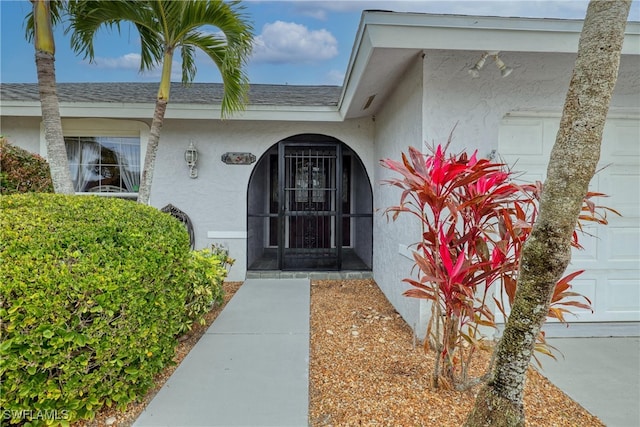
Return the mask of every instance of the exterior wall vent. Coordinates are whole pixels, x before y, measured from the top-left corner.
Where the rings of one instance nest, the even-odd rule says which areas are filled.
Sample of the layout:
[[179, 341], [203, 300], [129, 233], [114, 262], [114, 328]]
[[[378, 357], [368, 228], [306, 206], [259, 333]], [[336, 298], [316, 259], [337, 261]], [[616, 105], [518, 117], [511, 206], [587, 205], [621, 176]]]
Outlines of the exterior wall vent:
[[369, 96], [364, 106], [363, 105], [363, 110], [365, 110], [369, 108], [373, 101], [376, 96], [376, 94]]

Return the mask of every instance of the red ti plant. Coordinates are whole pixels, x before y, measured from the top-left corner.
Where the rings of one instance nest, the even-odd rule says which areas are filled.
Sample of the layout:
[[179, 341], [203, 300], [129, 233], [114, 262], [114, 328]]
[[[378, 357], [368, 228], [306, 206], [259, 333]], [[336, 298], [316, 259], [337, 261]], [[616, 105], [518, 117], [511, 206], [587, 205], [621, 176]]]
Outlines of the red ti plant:
[[[491, 348], [481, 327], [496, 327], [494, 313], [487, 300], [493, 298], [499, 310], [506, 315], [503, 297], [495, 298], [492, 294], [507, 295], [509, 304], [513, 301], [519, 261], [522, 248], [535, 220], [540, 184], [517, 185], [504, 165], [477, 158], [477, 153], [453, 155], [446, 154], [447, 146], [432, 148], [432, 154], [426, 155], [413, 147], [409, 148], [408, 156], [402, 153], [402, 162], [387, 159], [380, 162], [382, 166], [398, 173], [401, 177], [384, 181], [402, 190], [400, 204], [387, 209], [386, 214], [395, 220], [401, 212], [407, 212], [419, 218], [422, 228], [422, 236], [413, 253], [419, 277], [403, 279], [412, 286], [405, 292], [406, 296], [430, 300], [432, 310], [424, 343], [425, 350], [432, 349], [437, 353], [433, 375], [433, 385], [438, 388], [440, 379], [447, 385], [463, 389], [478, 383], [484, 378], [469, 379], [468, 370], [477, 351]], [[580, 273], [575, 273], [558, 282], [550, 315], [563, 320], [562, 314], [568, 311], [558, 305], [590, 306], [579, 302], [563, 300], [580, 295], [568, 291], [569, 281]], [[500, 287], [499, 293], [490, 287], [497, 281]]]

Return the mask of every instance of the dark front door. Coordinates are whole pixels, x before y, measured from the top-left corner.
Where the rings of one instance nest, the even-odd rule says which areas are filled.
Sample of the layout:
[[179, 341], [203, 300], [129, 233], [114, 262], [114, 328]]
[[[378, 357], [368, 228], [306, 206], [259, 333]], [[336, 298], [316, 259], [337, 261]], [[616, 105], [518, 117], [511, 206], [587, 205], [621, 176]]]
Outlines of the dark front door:
[[284, 269], [295, 269], [340, 268], [339, 263], [341, 247], [342, 225], [341, 217], [342, 205], [341, 201], [342, 183], [338, 172], [341, 168], [340, 144], [328, 144], [320, 146], [293, 144], [282, 144], [279, 158], [281, 178], [280, 194], [284, 194], [280, 215], [281, 227], [280, 246]]

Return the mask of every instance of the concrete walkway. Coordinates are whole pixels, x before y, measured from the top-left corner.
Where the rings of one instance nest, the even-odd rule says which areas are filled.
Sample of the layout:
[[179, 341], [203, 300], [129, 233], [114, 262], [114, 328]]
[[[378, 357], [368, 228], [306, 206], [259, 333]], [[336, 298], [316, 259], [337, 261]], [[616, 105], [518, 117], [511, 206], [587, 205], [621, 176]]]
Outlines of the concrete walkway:
[[592, 414], [598, 417], [609, 427], [640, 427], [640, 338], [636, 337], [581, 338], [548, 338], [548, 343], [559, 350], [563, 354], [557, 357], [557, 361], [541, 356], [543, 367], [539, 371], [558, 387]]
[[133, 425], [138, 427], [159, 426], [253, 426], [308, 426], [308, 384], [310, 283], [309, 279], [247, 279], [209, 329], [183, 361]]
[[[187, 356], [133, 425], [139, 427], [162, 426], [179, 427], [198, 426], [202, 427], [231, 426], [265, 427], [308, 426], [310, 280], [306, 278], [290, 279], [263, 279], [248, 278], [205, 334]], [[572, 398], [610, 427], [640, 427], [640, 337], [631, 337], [585, 338], [548, 338], [548, 342], [564, 354], [556, 361], [544, 357], [542, 373]]]

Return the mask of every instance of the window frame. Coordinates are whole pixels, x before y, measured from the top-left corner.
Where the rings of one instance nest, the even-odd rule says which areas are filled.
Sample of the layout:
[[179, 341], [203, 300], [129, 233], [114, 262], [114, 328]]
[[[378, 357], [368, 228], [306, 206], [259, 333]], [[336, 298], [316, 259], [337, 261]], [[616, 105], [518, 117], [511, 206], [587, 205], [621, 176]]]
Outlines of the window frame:
[[[140, 141], [140, 170], [142, 174], [150, 127], [145, 122], [134, 120], [110, 119], [62, 119], [63, 137], [137, 137]], [[139, 192], [76, 192], [76, 195], [96, 195], [106, 197], [117, 197], [131, 199], [136, 199]], [[44, 126], [41, 122], [40, 137], [40, 155], [47, 159], [46, 140], [44, 134]]]

